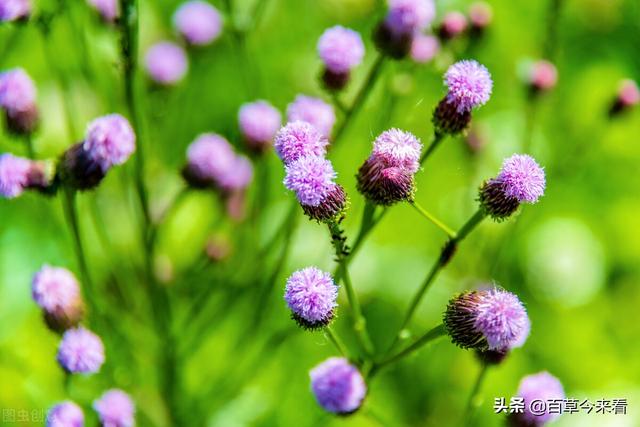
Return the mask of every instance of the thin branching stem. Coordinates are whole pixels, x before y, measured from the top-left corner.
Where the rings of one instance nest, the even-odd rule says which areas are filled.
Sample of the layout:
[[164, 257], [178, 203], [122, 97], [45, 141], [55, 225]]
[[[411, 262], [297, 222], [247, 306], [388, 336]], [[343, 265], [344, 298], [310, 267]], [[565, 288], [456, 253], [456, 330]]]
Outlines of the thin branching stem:
[[456, 234], [453, 230], [436, 217], [421, 206], [416, 200], [410, 202], [410, 205], [414, 207], [421, 215], [439, 228], [446, 233], [449, 238], [454, 238]]
[[325, 334], [329, 341], [331, 341], [341, 355], [345, 357], [349, 358], [349, 353], [347, 348], [337, 333], [333, 329], [330, 325], [325, 328]]
[[375, 364], [370, 374], [373, 375], [381, 369], [406, 357], [418, 350], [428, 343], [447, 334], [445, 328], [442, 324], [433, 328], [417, 339], [410, 345], [396, 354], [385, 359]]

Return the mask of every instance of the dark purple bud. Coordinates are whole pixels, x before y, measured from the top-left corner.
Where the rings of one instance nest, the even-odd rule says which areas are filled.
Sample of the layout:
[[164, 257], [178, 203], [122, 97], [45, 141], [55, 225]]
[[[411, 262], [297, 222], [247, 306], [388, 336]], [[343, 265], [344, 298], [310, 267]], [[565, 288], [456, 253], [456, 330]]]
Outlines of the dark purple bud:
[[328, 191], [326, 195], [317, 206], [310, 205], [306, 205], [301, 202], [301, 206], [305, 214], [311, 219], [321, 222], [330, 222], [334, 221], [343, 215], [347, 207], [348, 203], [347, 195], [341, 185], [336, 184]]
[[360, 168], [357, 177], [357, 185], [358, 191], [374, 204], [388, 206], [401, 201], [413, 201], [415, 190], [415, 186], [413, 174], [409, 171], [400, 167], [388, 167], [388, 162], [381, 156], [371, 155]]

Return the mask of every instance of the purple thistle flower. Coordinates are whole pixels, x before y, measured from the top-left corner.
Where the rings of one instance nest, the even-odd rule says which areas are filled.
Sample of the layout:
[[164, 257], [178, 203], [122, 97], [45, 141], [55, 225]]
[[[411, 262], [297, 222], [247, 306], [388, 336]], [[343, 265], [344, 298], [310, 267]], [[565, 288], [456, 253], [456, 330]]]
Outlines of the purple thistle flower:
[[635, 105], [640, 103], [640, 90], [637, 84], [634, 80], [629, 79], [625, 79], [620, 82], [620, 87], [618, 91], [618, 100], [622, 105], [627, 107]]
[[277, 154], [286, 166], [302, 157], [311, 156], [324, 156], [329, 141], [310, 123], [303, 121], [295, 121], [289, 123], [280, 129], [280, 131], [276, 134], [274, 146]]
[[205, 1], [198, 0], [194, 0], [183, 3], [176, 11], [173, 18], [175, 26], [181, 35], [189, 44], [201, 46], [206, 45], [216, 40], [221, 34], [223, 24], [221, 15], [217, 9]]
[[14, 198], [20, 196], [28, 185], [29, 181], [29, 173], [31, 169], [31, 162], [27, 159], [14, 156], [11, 154], [6, 153], [0, 156], [0, 195], [5, 198]]
[[135, 406], [130, 396], [122, 390], [116, 389], [112, 389], [105, 392], [98, 400], [94, 401], [93, 406], [99, 416], [100, 422], [103, 427], [133, 427], [135, 422], [134, 418], [135, 414]]
[[0, 22], [4, 22], [15, 21], [23, 19], [27, 19], [31, 13], [31, 0], [0, 0]]
[[504, 191], [506, 196], [516, 198], [519, 202], [536, 203], [540, 197], [544, 194], [546, 184], [544, 171], [532, 157], [528, 155], [520, 155], [516, 154], [504, 160], [500, 174], [494, 179], [504, 185]]
[[336, 120], [334, 109], [332, 105], [325, 102], [321, 99], [299, 94], [287, 107], [287, 118], [288, 122], [303, 121], [313, 125], [325, 138], [329, 138]]
[[403, 131], [395, 127], [380, 134], [373, 143], [372, 155], [384, 158], [389, 166], [401, 167], [411, 174], [416, 173], [420, 166], [420, 160], [422, 145], [419, 139], [409, 132]]
[[419, 34], [413, 38], [411, 46], [410, 56], [413, 61], [419, 63], [425, 63], [431, 61], [437, 54], [440, 48], [440, 44], [438, 40], [435, 36]]
[[325, 327], [334, 318], [334, 310], [337, 305], [338, 288], [330, 274], [322, 271], [315, 267], [307, 267], [293, 273], [287, 280], [284, 298], [289, 308], [292, 312], [293, 319], [301, 326], [308, 329], [312, 329]]
[[84, 427], [84, 415], [82, 409], [75, 403], [71, 401], [64, 401], [54, 406], [48, 411], [46, 419], [46, 427]]
[[486, 181], [481, 188], [479, 197], [480, 205], [487, 214], [497, 220], [501, 220], [508, 217], [518, 209], [520, 203], [536, 203], [544, 193], [546, 183], [544, 171], [533, 158], [527, 155], [520, 155], [516, 154], [506, 159], [503, 163], [501, 171], [496, 178]]
[[348, 73], [362, 62], [365, 51], [364, 45], [360, 34], [354, 30], [337, 25], [324, 31], [319, 40], [317, 47], [318, 53], [327, 70], [333, 73], [338, 74]]
[[469, 10], [469, 19], [472, 26], [472, 30], [477, 32], [483, 30], [490, 25], [493, 16], [493, 12], [491, 6], [487, 3], [483, 1], [479, 1], [470, 5]]
[[452, 299], [449, 303], [444, 315], [444, 323], [453, 343], [463, 348], [471, 348], [481, 350], [490, 350], [505, 351], [523, 345], [530, 331], [530, 321], [523, 305], [516, 295], [499, 288], [493, 288], [477, 291], [467, 291]]
[[245, 140], [251, 148], [259, 151], [263, 151], [269, 147], [281, 126], [282, 118], [280, 112], [269, 103], [262, 100], [249, 103], [243, 104], [239, 110], [238, 119], [241, 132]]
[[67, 269], [45, 265], [34, 275], [32, 282], [32, 296], [37, 305], [44, 309], [46, 321], [53, 330], [62, 331], [77, 325], [82, 318], [84, 311], [84, 307], [78, 282], [74, 275]]
[[453, 39], [463, 33], [467, 28], [468, 24], [467, 19], [464, 14], [457, 11], [452, 11], [447, 13], [444, 17], [439, 29], [439, 34], [442, 39], [447, 40]]
[[332, 357], [319, 364], [310, 371], [311, 385], [311, 389], [316, 398], [317, 402], [327, 411], [333, 413], [346, 415], [355, 412], [362, 404], [367, 392], [367, 386], [362, 376], [356, 367], [352, 365], [344, 358]]
[[164, 41], [151, 46], [148, 50], [145, 56], [145, 63], [147, 71], [152, 80], [161, 85], [172, 85], [182, 80], [188, 69], [188, 60], [184, 49], [175, 43]]
[[337, 175], [330, 161], [322, 157], [316, 156], [304, 156], [286, 166], [286, 175], [284, 180], [284, 184], [287, 189], [295, 192], [298, 199], [302, 205], [315, 206], [319, 206], [329, 193], [336, 185], [334, 181]]
[[120, 15], [119, 0], [86, 0], [100, 15], [104, 21], [110, 23], [114, 23]]
[[37, 91], [34, 83], [27, 73], [21, 68], [16, 68], [0, 73], [0, 106], [6, 110], [12, 112], [26, 111], [32, 108], [36, 102]]
[[427, 28], [435, 17], [435, 5], [433, 0], [388, 0], [388, 13], [385, 19], [386, 25], [395, 36], [417, 33]]
[[513, 414], [511, 420], [513, 425], [525, 427], [538, 427], [556, 419], [560, 414], [549, 413], [548, 409], [542, 414], [533, 414], [530, 410], [530, 405], [532, 401], [541, 400], [545, 402], [552, 400], [563, 400], [566, 396], [561, 382], [556, 377], [545, 371], [539, 373], [526, 376], [522, 379], [519, 385], [517, 396], [524, 399], [524, 412]]
[[124, 164], [135, 150], [136, 136], [128, 120], [119, 114], [111, 114], [94, 119], [88, 126], [83, 144], [83, 148], [86, 152], [89, 158], [98, 164], [105, 174], [112, 166]]
[[16, 68], [0, 73], [0, 106], [4, 109], [7, 120], [6, 123], [8, 130], [17, 134], [30, 134], [35, 130], [38, 124], [39, 114], [36, 102], [37, 91], [33, 82], [26, 72], [21, 68]]
[[557, 69], [554, 64], [546, 60], [540, 60], [533, 63], [530, 68], [527, 82], [534, 91], [547, 91], [552, 89], [556, 85], [558, 77]]
[[65, 332], [58, 348], [57, 359], [62, 368], [69, 373], [84, 373], [89, 374], [98, 372], [105, 360], [104, 347], [102, 341], [97, 335], [82, 327], [79, 327], [74, 329], [70, 329]]
[[219, 135], [211, 133], [199, 135], [189, 146], [187, 150], [187, 164], [184, 174], [190, 184], [202, 187], [213, 185], [217, 185], [233, 168], [236, 163], [236, 156], [229, 142], [223, 137]]
[[222, 190], [229, 192], [243, 190], [250, 184], [253, 178], [253, 166], [249, 159], [246, 156], [240, 155], [235, 157], [230, 168], [227, 170], [217, 178], [217, 183]]
[[462, 60], [450, 66], [445, 75], [445, 83], [448, 88], [448, 93], [446, 99], [448, 104], [453, 104], [459, 114], [470, 111], [475, 107], [483, 105], [489, 100], [492, 90], [493, 83], [489, 72], [486, 67], [473, 60]]

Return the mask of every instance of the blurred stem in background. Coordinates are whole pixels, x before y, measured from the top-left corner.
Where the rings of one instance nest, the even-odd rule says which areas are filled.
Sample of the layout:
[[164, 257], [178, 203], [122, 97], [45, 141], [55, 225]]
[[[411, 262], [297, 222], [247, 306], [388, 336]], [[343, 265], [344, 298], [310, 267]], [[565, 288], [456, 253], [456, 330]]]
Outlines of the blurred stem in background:
[[547, 32], [545, 42], [543, 48], [543, 57], [551, 60], [555, 58], [558, 42], [558, 26], [561, 10], [563, 0], [549, 0], [549, 5], [547, 21]]
[[479, 209], [461, 228], [458, 232], [445, 243], [438, 258], [427, 275], [424, 281], [412, 299], [403, 321], [387, 353], [392, 352], [397, 343], [402, 340], [409, 337], [410, 333], [407, 329], [424, 295], [439, 273], [450, 261], [457, 251], [457, 247], [468, 235], [486, 216], [483, 210]]
[[74, 115], [73, 110], [71, 105], [70, 86], [66, 73], [61, 72], [58, 65], [54, 59], [54, 53], [50, 51], [50, 47], [54, 45], [48, 41], [51, 35], [51, 26], [54, 18], [60, 10], [48, 14], [44, 13], [35, 21], [42, 37], [43, 49], [46, 63], [53, 72], [56, 81], [62, 88], [62, 101], [67, 130], [71, 143], [76, 142], [76, 138], [78, 138], [73, 120]]
[[464, 425], [468, 426], [472, 426], [475, 424], [474, 421], [475, 412], [481, 404], [481, 396], [480, 396], [482, 388], [488, 369], [489, 365], [483, 362], [481, 365], [480, 370], [468, 399], [464, 416]]
[[378, 53], [363, 84], [356, 96], [350, 108], [346, 111], [343, 119], [340, 125], [337, 129], [333, 137], [333, 145], [335, 146], [343, 135], [348, 125], [357, 114], [362, 107], [373, 88], [384, 67], [385, 61], [385, 56], [379, 53]]

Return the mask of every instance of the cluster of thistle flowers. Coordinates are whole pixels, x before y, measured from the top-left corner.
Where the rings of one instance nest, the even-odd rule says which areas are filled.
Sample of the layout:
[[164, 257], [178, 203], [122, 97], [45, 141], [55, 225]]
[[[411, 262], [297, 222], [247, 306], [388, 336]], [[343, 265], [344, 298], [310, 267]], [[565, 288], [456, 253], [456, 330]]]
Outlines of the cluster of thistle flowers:
[[[88, 375], [98, 373], [105, 361], [105, 348], [100, 337], [83, 326], [85, 307], [78, 280], [68, 269], [44, 265], [34, 276], [32, 282], [32, 296], [37, 305], [41, 308], [45, 322], [50, 329], [62, 335], [56, 358], [60, 366], [67, 375], [78, 374]], [[134, 405], [129, 395], [120, 389], [110, 389], [93, 402], [93, 406], [103, 426], [131, 427], [134, 423]], [[82, 409], [73, 401], [66, 401], [52, 406], [47, 417], [47, 427], [80, 427], [84, 425], [84, 415]]]
[[[454, 344], [466, 349], [474, 349], [485, 363], [498, 363], [512, 349], [522, 346], [528, 337], [531, 326], [525, 307], [516, 295], [496, 286], [465, 292], [453, 298], [444, 312], [444, 327]], [[286, 124], [276, 135], [275, 147], [286, 168], [285, 187], [294, 192], [305, 213], [310, 219], [331, 224], [339, 222], [344, 215], [347, 198], [341, 186], [335, 182], [336, 174], [325, 156], [328, 142], [310, 123], [298, 121]], [[374, 139], [372, 153], [357, 172], [358, 190], [372, 205], [387, 207], [402, 201], [412, 202], [416, 191], [415, 174], [420, 170], [422, 147], [421, 141], [409, 132], [391, 128]], [[469, 126], [473, 109], [486, 103], [491, 95], [492, 81], [487, 69], [475, 61], [465, 60], [452, 65], [444, 76], [448, 92], [435, 109], [433, 116], [436, 138], [461, 133]], [[513, 214], [522, 203], [536, 203], [543, 194], [546, 185], [544, 171], [531, 156], [517, 154], [505, 160], [499, 174], [482, 185], [479, 191], [480, 214], [501, 221]], [[331, 274], [314, 267], [307, 267], [293, 273], [286, 282], [284, 298], [294, 321], [303, 328], [313, 330], [326, 328], [336, 316], [339, 288]], [[343, 415], [353, 413], [362, 405], [367, 393], [367, 382], [356, 361], [333, 356], [310, 371], [311, 389], [319, 404], [327, 411]], [[375, 33], [377, 45], [386, 54], [393, 57], [403, 57], [408, 51], [409, 42], [423, 31], [434, 16], [433, 3], [426, 1], [391, 0], [388, 14]], [[342, 87], [332, 83], [349, 81], [341, 70], [349, 69], [346, 65], [362, 61], [362, 55], [352, 31], [337, 27], [327, 31], [319, 44], [320, 54], [326, 64], [323, 79], [326, 87], [333, 90]], [[543, 380], [524, 378], [520, 393], [528, 400], [547, 394], [550, 388]], [[333, 67], [334, 56], [327, 54], [326, 47], [347, 46], [337, 57], [343, 60], [343, 68]], [[527, 412], [516, 422], [527, 423], [533, 415]], [[535, 425], [542, 425], [549, 417], [534, 417]]]

